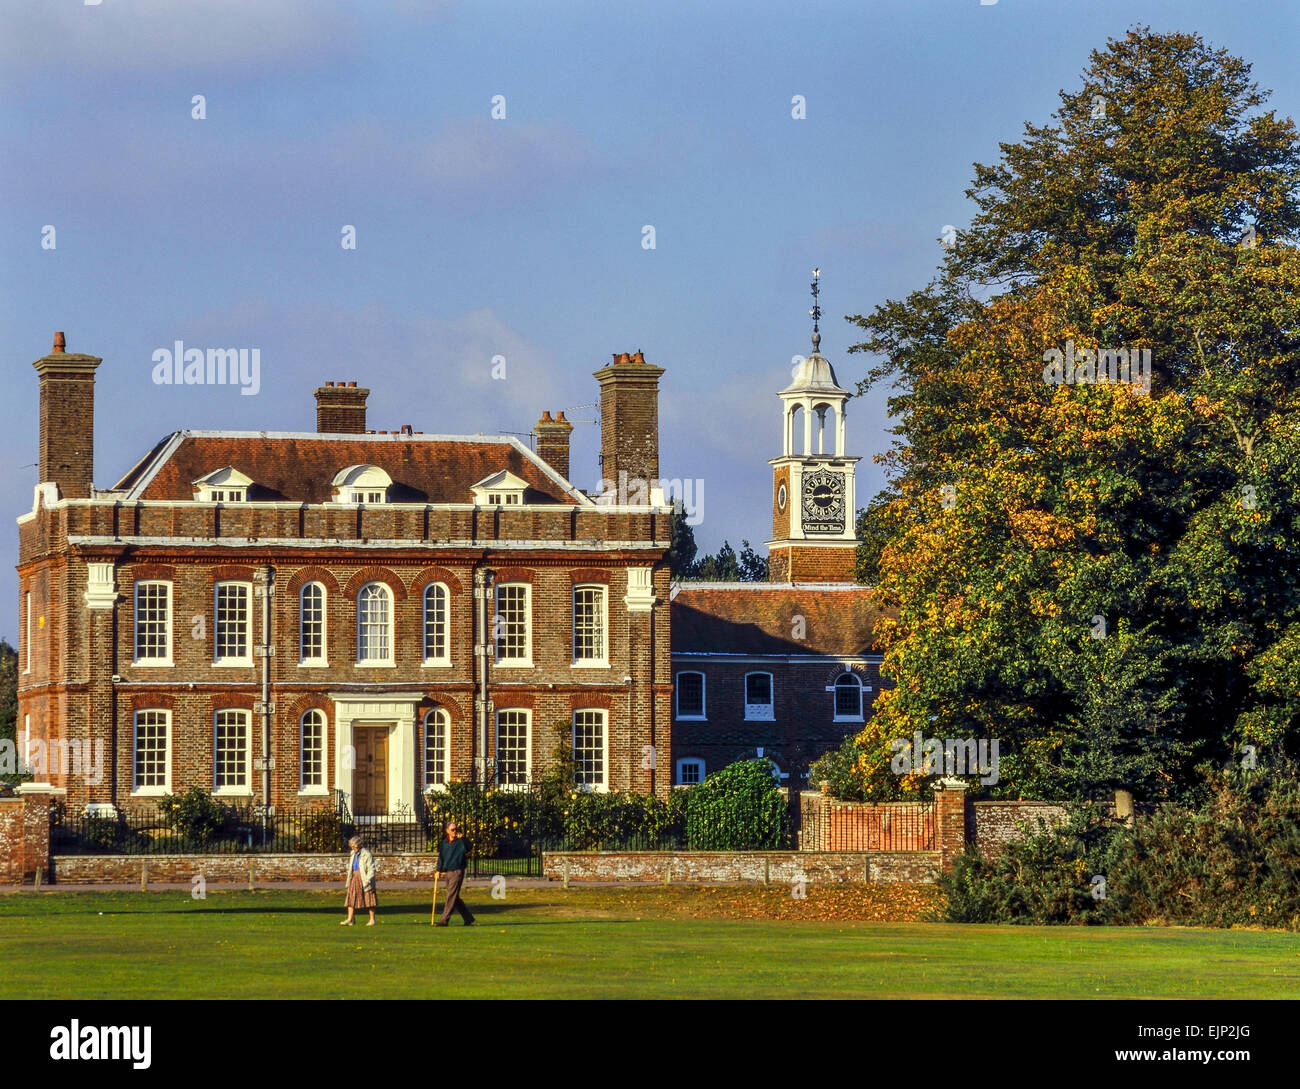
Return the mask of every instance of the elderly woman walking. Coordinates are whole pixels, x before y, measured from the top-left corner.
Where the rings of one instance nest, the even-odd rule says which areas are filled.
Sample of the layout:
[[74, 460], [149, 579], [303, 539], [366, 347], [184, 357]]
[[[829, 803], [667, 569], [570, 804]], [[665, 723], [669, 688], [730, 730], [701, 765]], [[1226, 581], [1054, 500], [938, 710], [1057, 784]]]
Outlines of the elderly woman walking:
[[348, 866], [346, 899], [347, 917], [340, 925], [354, 925], [354, 914], [357, 908], [366, 908], [369, 913], [368, 927], [375, 925], [375, 910], [377, 906], [375, 887], [376, 864], [372, 853], [363, 846], [359, 836], [353, 836], [349, 841], [351, 852]]

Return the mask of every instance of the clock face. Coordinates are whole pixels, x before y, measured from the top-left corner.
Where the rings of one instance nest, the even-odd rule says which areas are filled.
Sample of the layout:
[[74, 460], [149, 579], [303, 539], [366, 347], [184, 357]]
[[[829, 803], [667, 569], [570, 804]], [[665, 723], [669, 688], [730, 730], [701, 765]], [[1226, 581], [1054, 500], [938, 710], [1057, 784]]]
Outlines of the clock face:
[[777, 495], [777, 503], [779, 511], [784, 512], [786, 508], [787, 498], [787, 488], [784, 482], [779, 487]]
[[824, 469], [819, 469], [805, 475], [803, 479], [803, 492], [802, 515], [803, 525], [808, 532], [839, 533], [844, 532], [845, 487], [843, 474]]

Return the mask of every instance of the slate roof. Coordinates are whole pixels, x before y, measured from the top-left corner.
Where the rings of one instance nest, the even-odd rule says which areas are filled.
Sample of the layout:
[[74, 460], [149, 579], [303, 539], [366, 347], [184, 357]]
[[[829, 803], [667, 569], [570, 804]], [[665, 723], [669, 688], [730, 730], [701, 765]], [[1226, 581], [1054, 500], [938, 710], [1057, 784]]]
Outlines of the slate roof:
[[[711, 653], [757, 655], [825, 655], [845, 657], [876, 654], [874, 631], [878, 620], [890, 614], [875, 607], [872, 589], [858, 585], [741, 583], [684, 583], [675, 588], [670, 607], [673, 653]], [[804, 640], [794, 638], [794, 616], [804, 617]]]
[[192, 482], [217, 469], [230, 465], [253, 479], [249, 501], [289, 501], [319, 504], [332, 501], [332, 480], [341, 469], [358, 464], [374, 464], [384, 469], [393, 480], [389, 501], [440, 504], [473, 502], [471, 488], [486, 477], [507, 470], [526, 482], [525, 504], [589, 505], [589, 501], [515, 438], [408, 435], [322, 435], [307, 433], [178, 431], [164, 438], [114, 487], [133, 499], [187, 501], [194, 499]]

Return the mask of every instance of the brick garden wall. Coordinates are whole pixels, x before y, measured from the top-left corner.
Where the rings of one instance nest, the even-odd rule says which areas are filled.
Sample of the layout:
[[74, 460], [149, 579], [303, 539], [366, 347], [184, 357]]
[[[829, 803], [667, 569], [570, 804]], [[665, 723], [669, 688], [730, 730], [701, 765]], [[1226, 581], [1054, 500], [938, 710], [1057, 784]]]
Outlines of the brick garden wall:
[[936, 881], [941, 863], [938, 851], [857, 853], [747, 852], [544, 852], [543, 873], [547, 879], [574, 882], [602, 881], [705, 884], [732, 882], [787, 885], [800, 878], [812, 884], [924, 884]]
[[[971, 803], [968, 825], [968, 841], [988, 860], [1001, 852], [1011, 840], [1035, 833], [1064, 822], [1068, 811], [1063, 804], [1038, 801], [984, 801]], [[1104, 803], [1099, 808], [1113, 815], [1114, 803]]]
[[[254, 882], [337, 881], [342, 892], [349, 854], [158, 855], [150, 856], [97, 855], [59, 855], [54, 858], [55, 880], [61, 884], [140, 884], [143, 878], [149, 883], [190, 883], [195, 875], [201, 875], [206, 882], [249, 882], [251, 872]], [[437, 858], [434, 853], [421, 854], [377, 854], [377, 884], [382, 892], [384, 881], [433, 881]]]

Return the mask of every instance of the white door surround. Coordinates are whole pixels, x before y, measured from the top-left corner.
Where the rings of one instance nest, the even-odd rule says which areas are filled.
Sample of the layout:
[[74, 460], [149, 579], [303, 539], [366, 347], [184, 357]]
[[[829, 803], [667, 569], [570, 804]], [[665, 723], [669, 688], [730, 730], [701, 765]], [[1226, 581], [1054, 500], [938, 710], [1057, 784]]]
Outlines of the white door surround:
[[330, 692], [329, 696], [335, 707], [335, 787], [343, 792], [350, 809], [353, 803], [354, 791], [353, 775], [356, 761], [353, 733], [354, 726], [389, 726], [387, 792], [390, 812], [401, 807], [413, 810], [418, 790], [419, 770], [416, 748], [417, 732], [415, 727], [418, 703], [425, 697], [419, 692], [364, 694]]

